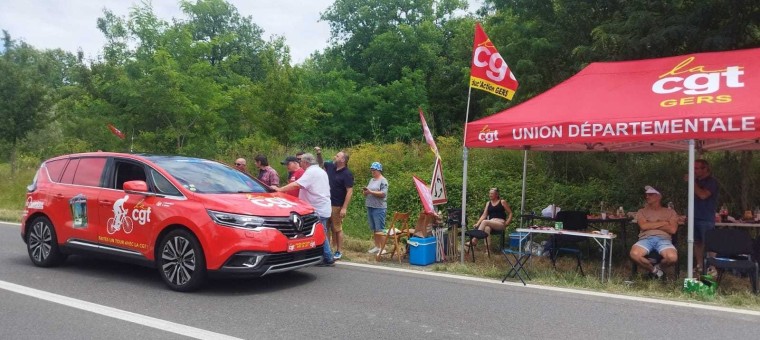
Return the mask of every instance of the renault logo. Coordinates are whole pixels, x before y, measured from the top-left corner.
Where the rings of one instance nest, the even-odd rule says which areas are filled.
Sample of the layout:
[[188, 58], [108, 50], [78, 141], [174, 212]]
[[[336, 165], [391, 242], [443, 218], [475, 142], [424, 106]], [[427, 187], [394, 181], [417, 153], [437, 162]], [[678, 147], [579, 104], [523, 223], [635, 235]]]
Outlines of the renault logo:
[[290, 221], [293, 225], [294, 229], [298, 231], [302, 231], [303, 225], [303, 221], [299, 215], [295, 213], [291, 213], [290, 217]]

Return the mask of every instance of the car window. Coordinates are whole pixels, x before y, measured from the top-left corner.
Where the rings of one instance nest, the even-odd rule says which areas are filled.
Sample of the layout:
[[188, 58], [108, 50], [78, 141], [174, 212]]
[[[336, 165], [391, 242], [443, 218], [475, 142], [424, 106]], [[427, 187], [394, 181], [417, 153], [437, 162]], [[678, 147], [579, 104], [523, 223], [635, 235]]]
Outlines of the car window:
[[269, 190], [246, 174], [217, 162], [200, 159], [176, 158], [155, 159], [154, 162], [166, 171], [180, 183], [184, 187], [191, 191], [199, 193], [239, 193], [244, 192], [259, 193], [268, 192]]
[[146, 181], [147, 178], [145, 172], [144, 166], [140, 164], [122, 160], [116, 160], [115, 165], [115, 188], [123, 191], [123, 186], [125, 182], [137, 180], [142, 181]]
[[175, 196], [182, 196], [181, 192], [168, 180], [162, 175], [153, 169], [150, 169], [149, 171], [151, 175], [153, 187], [155, 188], [156, 192], [161, 194]]
[[76, 158], [78, 159], [71, 159], [68, 163], [61, 177], [60, 182], [61, 183], [69, 184], [73, 184], [74, 175], [75, 175], [80, 159]]
[[58, 160], [45, 162], [45, 166], [51, 179], [53, 182], [59, 182], [65, 166], [68, 160], [69, 159], [60, 159]]
[[73, 184], [88, 186], [100, 186], [101, 178], [106, 161], [106, 158], [100, 157], [92, 157], [90, 158], [84, 158], [80, 159], [73, 181]]

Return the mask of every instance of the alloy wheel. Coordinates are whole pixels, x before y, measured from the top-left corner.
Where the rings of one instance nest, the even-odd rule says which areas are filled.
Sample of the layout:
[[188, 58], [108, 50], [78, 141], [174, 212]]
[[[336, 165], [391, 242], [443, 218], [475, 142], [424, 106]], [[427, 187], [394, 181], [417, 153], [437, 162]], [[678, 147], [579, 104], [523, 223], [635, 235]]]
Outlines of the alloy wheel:
[[194, 249], [189, 240], [181, 236], [174, 236], [165, 243], [163, 248], [161, 257], [163, 261], [162, 268], [165, 278], [171, 283], [177, 286], [183, 286], [191, 280], [196, 269], [196, 254]]

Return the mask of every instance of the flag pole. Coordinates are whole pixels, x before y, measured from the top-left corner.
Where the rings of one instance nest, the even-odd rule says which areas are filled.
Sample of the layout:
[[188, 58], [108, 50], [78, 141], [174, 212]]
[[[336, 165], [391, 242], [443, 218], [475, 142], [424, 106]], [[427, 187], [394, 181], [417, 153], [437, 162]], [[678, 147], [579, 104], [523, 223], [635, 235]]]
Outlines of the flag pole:
[[467, 130], [467, 125], [469, 118], [470, 103], [472, 86], [468, 86], [468, 93], [466, 113], [463, 136], [463, 170], [462, 193], [462, 199], [461, 222], [460, 220], [461, 228], [461, 240], [460, 263], [464, 264], [465, 237], [466, 223], [466, 204], [467, 192], [468, 150], [466, 146]]

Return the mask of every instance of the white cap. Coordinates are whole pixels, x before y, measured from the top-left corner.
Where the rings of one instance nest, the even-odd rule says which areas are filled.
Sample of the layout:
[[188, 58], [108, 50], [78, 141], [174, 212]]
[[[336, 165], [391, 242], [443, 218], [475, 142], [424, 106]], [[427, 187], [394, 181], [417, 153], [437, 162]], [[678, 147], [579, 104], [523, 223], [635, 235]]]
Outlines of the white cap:
[[645, 186], [645, 193], [648, 194], [654, 194], [661, 195], [661, 193], [651, 186], [647, 186], [649, 185]]

